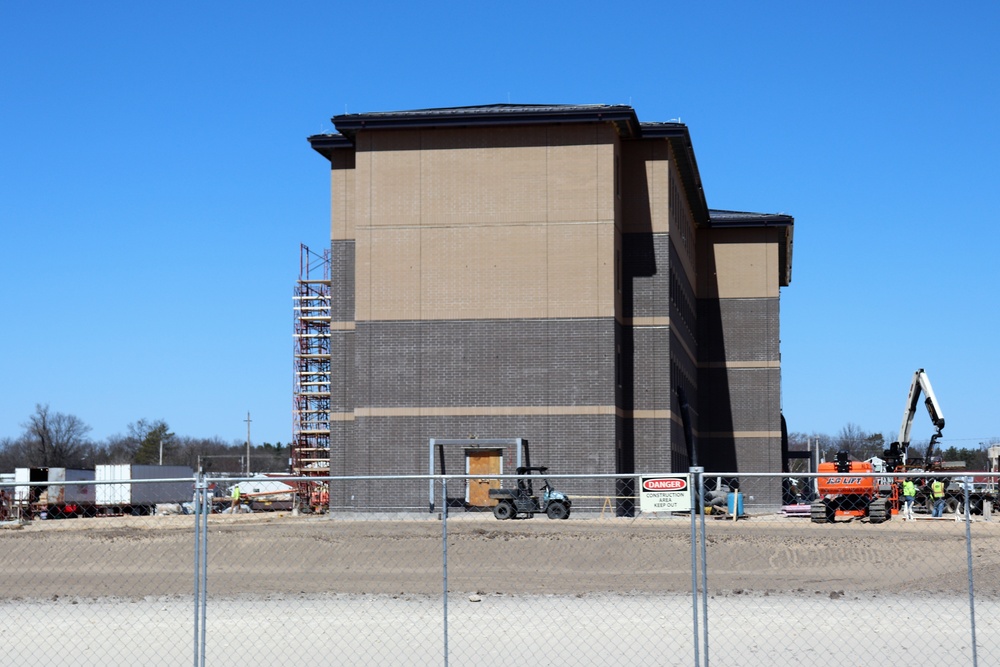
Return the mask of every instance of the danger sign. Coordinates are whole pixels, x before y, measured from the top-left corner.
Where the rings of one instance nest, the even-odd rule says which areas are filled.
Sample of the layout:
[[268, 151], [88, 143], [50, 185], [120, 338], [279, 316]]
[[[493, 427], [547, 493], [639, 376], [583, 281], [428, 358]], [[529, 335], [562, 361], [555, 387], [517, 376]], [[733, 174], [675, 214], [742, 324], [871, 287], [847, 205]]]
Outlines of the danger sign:
[[689, 475], [679, 475], [675, 476], [666, 476], [641, 478], [640, 491], [640, 512], [647, 512], [688, 511], [692, 509], [689, 479]]

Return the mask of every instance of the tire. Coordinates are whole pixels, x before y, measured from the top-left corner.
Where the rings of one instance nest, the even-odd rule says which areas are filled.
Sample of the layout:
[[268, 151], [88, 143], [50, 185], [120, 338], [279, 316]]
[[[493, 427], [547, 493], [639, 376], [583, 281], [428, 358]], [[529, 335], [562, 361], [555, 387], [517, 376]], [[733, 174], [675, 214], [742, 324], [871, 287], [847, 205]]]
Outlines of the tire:
[[569, 515], [569, 510], [565, 504], [561, 502], [553, 502], [548, 505], [546, 509], [546, 514], [549, 519], [566, 519]]
[[494, 516], [499, 520], [503, 520], [512, 519], [516, 513], [512, 504], [508, 501], [500, 501], [493, 509]]
[[871, 502], [868, 507], [868, 514], [870, 523], [876, 524], [884, 522], [892, 517], [888, 507], [887, 502], [883, 499], [879, 499]]
[[833, 515], [834, 513], [830, 505], [823, 499], [814, 501], [811, 505], [810, 513], [811, 521], [814, 523], [829, 523], [833, 521]]
[[944, 509], [944, 513], [949, 514], [957, 513], [961, 504], [957, 498], [951, 497], [946, 497]]

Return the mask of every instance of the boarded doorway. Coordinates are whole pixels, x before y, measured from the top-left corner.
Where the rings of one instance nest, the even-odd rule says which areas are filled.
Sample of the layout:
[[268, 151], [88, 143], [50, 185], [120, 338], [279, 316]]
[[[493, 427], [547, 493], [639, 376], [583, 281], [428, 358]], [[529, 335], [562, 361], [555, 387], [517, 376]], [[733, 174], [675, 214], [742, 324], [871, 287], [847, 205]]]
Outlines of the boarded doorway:
[[[478, 475], [497, 475], [502, 474], [503, 451], [499, 449], [470, 449], [465, 451], [466, 457], [466, 474], [473, 476]], [[494, 479], [478, 479], [474, 477], [468, 480], [466, 503], [472, 507], [491, 507], [497, 502], [489, 497], [489, 488], [500, 488], [500, 480]]]

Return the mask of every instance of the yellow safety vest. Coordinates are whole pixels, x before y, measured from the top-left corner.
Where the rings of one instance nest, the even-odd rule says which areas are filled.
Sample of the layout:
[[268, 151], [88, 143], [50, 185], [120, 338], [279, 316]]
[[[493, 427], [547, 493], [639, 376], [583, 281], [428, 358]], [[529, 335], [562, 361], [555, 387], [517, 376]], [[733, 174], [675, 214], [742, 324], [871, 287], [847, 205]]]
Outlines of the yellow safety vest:
[[903, 495], [906, 496], [911, 496], [911, 497], [916, 495], [916, 488], [914, 483], [910, 480], [906, 480], [903, 484]]
[[945, 493], [945, 487], [944, 483], [939, 480], [935, 480], [931, 486], [932, 490], [932, 494], [934, 498], [940, 498], [944, 497]]

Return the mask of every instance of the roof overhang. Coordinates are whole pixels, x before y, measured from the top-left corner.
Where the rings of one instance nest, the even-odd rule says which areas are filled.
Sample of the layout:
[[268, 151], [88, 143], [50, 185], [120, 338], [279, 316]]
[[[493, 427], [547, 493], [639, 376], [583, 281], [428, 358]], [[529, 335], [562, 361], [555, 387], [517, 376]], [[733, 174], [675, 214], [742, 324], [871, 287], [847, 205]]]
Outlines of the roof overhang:
[[353, 142], [346, 137], [340, 134], [327, 134], [313, 135], [307, 138], [313, 149], [328, 159], [332, 160], [334, 151], [346, 149], [353, 149]]
[[663, 138], [670, 143], [682, 183], [689, 196], [689, 200], [696, 227], [710, 225], [709, 211], [698, 168], [688, 126], [678, 122], [662, 122], [660, 123], [641, 123], [641, 137], [645, 139]]
[[491, 105], [338, 115], [332, 118], [337, 133], [314, 135], [307, 138], [314, 149], [329, 159], [334, 150], [353, 147], [356, 135], [360, 131], [374, 129], [394, 129], [517, 126], [547, 124], [612, 123], [621, 137], [634, 137], [640, 133], [640, 125], [633, 108], [626, 105], [524, 105], [499, 104]]
[[775, 214], [720, 210], [709, 210], [710, 227], [716, 229], [757, 228], [764, 228], [773, 227], [782, 230], [783, 242], [779, 244], [779, 264], [781, 275], [781, 286], [788, 286], [792, 278], [792, 262], [794, 217], [786, 214]]
[[524, 105], [499, 104], [491, 105], [338, 115], [331, 119], [339, 133], [352, 141], [358, 131], [367, 129], [460, 127], [549, 124], [558, 123], [599, 123], [608, 122], [614, 124], [622, 136], [631, 136], [639, 132], [639, 123], [633, 108], [626, 105]]

